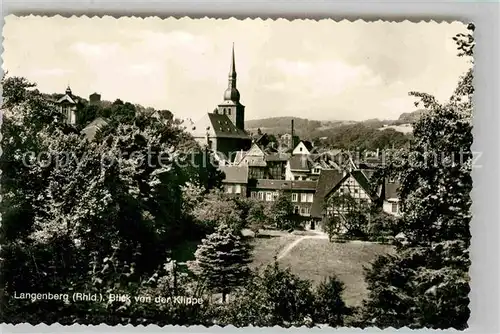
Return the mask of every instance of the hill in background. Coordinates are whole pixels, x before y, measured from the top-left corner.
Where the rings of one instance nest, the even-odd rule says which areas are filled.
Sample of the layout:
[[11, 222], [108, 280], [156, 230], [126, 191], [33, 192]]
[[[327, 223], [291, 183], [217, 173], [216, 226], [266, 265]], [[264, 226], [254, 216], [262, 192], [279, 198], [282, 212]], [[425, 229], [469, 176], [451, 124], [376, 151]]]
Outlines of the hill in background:
[[[420, 116], [424, 110], [420, 109], [409, 113], [402, 113], [397, 120], [381, 120], [377, 118], [369, 119], [362, 121], [339, 121], [335, 120], [329, 121], [310, 120], [305, 118], [291, 117], [275, 117], [262, 119], [250, 120], [246, 121], [246, 127], [248, 131], [255, 133], [260, 129], [262, 133], [277, 135], [291, 132], [291, 120], [294, 120], [294, 130], [296, 135], [306, 139], [312, 139], [315, 137], [321, 137], [321, 133], [330, 130], [346, 126], [351, 126], [357, 124], [361, 124], [369, 128], [377, 129], [387, 127], [391, 127], [398, 131], [400, 125], [414, 123]], [[406, 126], [399, 132], [407, 132], [408, 126]]]

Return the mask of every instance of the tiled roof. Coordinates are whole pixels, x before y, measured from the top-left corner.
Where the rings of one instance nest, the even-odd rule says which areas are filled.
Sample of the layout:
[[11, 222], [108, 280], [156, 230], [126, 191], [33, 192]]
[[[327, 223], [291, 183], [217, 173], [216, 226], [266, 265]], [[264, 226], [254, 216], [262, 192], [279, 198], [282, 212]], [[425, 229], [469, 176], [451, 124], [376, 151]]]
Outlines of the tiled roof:
[[193, 126], [188, 129], [194, 137], [205, 137], [207, 134], [212, 137], [221, 138], [229, 138], [246, 139], [251, 140], [248, 134], [244, 131], [236, 127], [228, 117], [227, 115], [217, 114], [211, 113], [207, 113], [204, 117], [197, 122]]
[[299, 155], [293, 155], [290, 159], [289, 161], [290, 165], [290, 169], [296, 171], [309, 171], [312, 167], [312, 162], [309, 157], [308, 155], [302, 154], [297, 154]]
[[265, 160], [268, 161], [288, 161], [288, 159], [292, 156], [288, 153], [274, 153], [266, 155]]
[[225, 183], [242, 183], [246, 184], [248, 181], [248, 167], [246, 166], [222, 166], [221, 165], [220, 170], [225, 173], [225, 177], [223, 181]]
[[260, 189], [281, 190], [308, 190], [312, 191], [316, 189], [316, 181], [308, 181], [304, 180], [296, 181], [283, 180], [263, 179], [255, 180], [255, 183], [248, 185], [254, 188]]
[[343, 173], [338, 170], [334, 169], [326, 169], [321, 171], [317, 183], [316, 189], [312, 206], [311, 211], [311, 216], [317, 218], [322, 217], [325, 195], [327, 194], [344, 178]]

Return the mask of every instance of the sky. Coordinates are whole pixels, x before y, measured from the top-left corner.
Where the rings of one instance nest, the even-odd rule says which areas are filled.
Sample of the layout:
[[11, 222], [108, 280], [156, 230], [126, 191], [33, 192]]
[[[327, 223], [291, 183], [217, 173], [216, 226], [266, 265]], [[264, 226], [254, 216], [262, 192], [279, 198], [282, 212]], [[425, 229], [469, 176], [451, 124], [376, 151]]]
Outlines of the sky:
[[87, 98], [92, 92], [98, 92], [104, 100], [113, 101], [118, 98], [147, 107], [171, 110], [176, 117], [196, 120], [222, 102], [227, 83], [233, 42], [235, 49], [237, 84], [247, 120], [270, 117], [291, 116], [320, 120], [397, 119], [401, 113], [415, 111], [414, 98], [408, 95], [408, 91], [420, 91], [432, 94], [442, 101], [449, 98], [462, 74], [470, 67], [470, 60], [458, 56], [452, 37], [457, 33], [466, 32], [466, 26], [460, 22], [446, 23], [379, 22], [315, 20], [205, 19], [114, 18], [7, 16], [3, 32], [3, 69], [11, 76], [22, 76], [37, 84], [41, 91], [49, 93], [63, 93], [69, 84], [74, 94]]

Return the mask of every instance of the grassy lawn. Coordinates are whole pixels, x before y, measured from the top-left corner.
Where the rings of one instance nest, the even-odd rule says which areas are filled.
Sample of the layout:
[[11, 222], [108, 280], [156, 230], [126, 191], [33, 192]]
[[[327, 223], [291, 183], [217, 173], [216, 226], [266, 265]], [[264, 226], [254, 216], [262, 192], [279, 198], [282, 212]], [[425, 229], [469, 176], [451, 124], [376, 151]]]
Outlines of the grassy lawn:
[[362, 300], [366, 297], [368, 292], [364, 280], [364, 275], [363, 267], [368, 265], [380, 255], [385, 254], [391, 251], [391, 246], [365, 242], [330, 243], [327, 239], [304, 239], [284, 257], [279, 262], [284, 266], [290, 267], [293, 273], [297, 274], [301, 278], [311, 280], [314, 286], [331, 275], [336, 274], [339, 279], [345, 284], [344, 299], [347, 304], [352, 306], [361, 304]]
[[301, 236], [293, 235], [287, 233], [271, 231], [263, 231], [260, 236], [254, 239], [252, 243], [254, 247], [253, 254], [253, 261], [251, 265], [252, 268], [263, 267], [273, 262], [275, 257], [289, 244]]

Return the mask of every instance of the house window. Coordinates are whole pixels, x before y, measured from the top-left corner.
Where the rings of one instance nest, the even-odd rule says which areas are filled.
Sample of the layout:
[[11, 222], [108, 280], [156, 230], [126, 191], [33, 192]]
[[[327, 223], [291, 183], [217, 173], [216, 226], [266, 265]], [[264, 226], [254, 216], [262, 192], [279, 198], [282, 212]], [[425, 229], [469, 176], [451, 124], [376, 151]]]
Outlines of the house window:
[[295, 176], [294, 179], [294, 180], [298, 180], [301, 178], [299, 176]]
[[231, 109], [228, 109], [228, 115], [231, 115]]
[[301, 200], [299, 201], [303, 202], [307, 202], [307, 194], [303, 193], [301, 195]]
[[303, 151], [302, 147], [300, 147], [299, 150], [301, 153]]
[[307, 202], [308, 202], [312, 203], [313, 201], [313, 196], [315, 195], [311, 194], [307, 194]]
[[393, 213], [397, 213], [398, 209], [398, 203], [391, 203], [391, 210]]
[[354, 193], [357, 194], [358, 194], [359, 190], [358, 189], [354, 189]]
[[294, 208], [294, 212], [295, 214], [299, 214], [299, 210], [300, 210], [299, 206], [295, 206]]
[[235, 192], [236, 194], [240, 194], [241, 192], [241, 185], [237, 184], [236, 186], [235, 184]]
[[320, 174], [320, 168], [314, 168], [313, 171], [314, 174]]
[[305, 215], [310, 215], [310, 207], [303, 207], [301, 211], [302, 214]]
[[257, 194], [257, 192], [253, 191], [251, 193], [251, 198], [255, 198], [254, 199], [258, 197]]
[[264, 199], [264, 192], [261, 192], [261, 190], [258, 194], [258, 196], [259, 200], [263, 201]]
[[233, 188], [232, 185], [228, 185], [227, 188], [227, 193], [232, 193], [233, 192]]
[[271, 201], [273, 200], [272, 193], [273, 192], [267, 192], [266, 195], [266, 201]]
[[297, 202], [298, 200], [298, 194], [296, 193], [292, 193], [292, 202]]
[[278, 192], [274, 192], [273, 195], [273, 201], [276, 201], [279, 195]]

